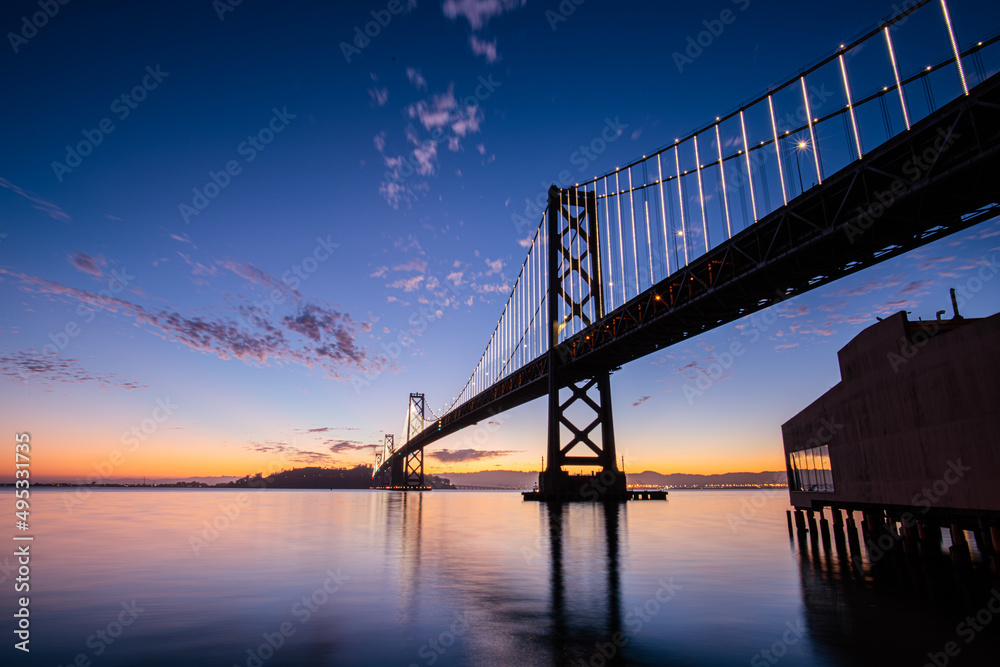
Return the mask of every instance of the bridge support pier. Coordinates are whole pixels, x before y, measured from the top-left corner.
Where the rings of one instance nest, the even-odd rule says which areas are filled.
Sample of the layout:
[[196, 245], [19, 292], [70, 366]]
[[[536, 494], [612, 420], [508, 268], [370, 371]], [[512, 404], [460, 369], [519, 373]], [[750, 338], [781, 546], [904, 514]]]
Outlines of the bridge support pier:
[[[568, 384], [570, 395], [566, 401], [561, 401], [558, 390], [550, 394], [549, 431], [548, 452], [546, 469], [539, 476], [538, 493], [540, 500], [593, 501], [620, 501], [628, 499], [625, 474], [617, 467], [611, 402], [609, 373], [605, 372], [596, 377]], [[600, 472], [584, 475], [571, 475], [563, 466], [581, 466], [600, 467]], [[579, 426], [571, 420], [571, 411], [577, 414], [584, 413], [583, 425]], [[575, 455], [570, 451], [579, 445], [585, 446], [589, 450], [586, 455]], [[564, 434], [570, 436], [564, 444]], [[578, 404], [590, 410], [580, 409]]]
[[[408, 489], [421, 490], [425, 489], [424, 476], [424, 465], [423, 448], [401, 455], [398, 485]], [[407, 427], [406, 442], [422, 431], [425, 424], [425, 395], [421, 393], [411, 393], [407, 413]]]
[[[562, 190], [553, 185], [550, 189], [547, 215], [548, 227], [548, 318], [550, 335], [548, 352], [549, 402], [546, 470], [540, 473], [537, 492], [523, 494], [529, 500], [580, 501], [623, 501], [629, 498], [624, 473], [617, 467], [613, 422], [609, 371], [605, 370], [581, 380], [559, 378], [559, 368], [566, 355], [572, 354], [572, 345], [560, 344], [559, 338], [565, 327], [578, 319], [582, 329], [605, 316], [596, 192], [587, 192], [574, 189]], [[570, 475], [563, 466], [584, 466], [599, 468], [599, 472], [586, 475]], [[564, 403], [559, 396], [562, 389], [569, 389], [570, 395]], [[570, 451], [579, 445], [587, 450], [582, 456]], [[564, 319], [559, 317], [560, 301], [568, 314]]]
[[379, 489], [414, 490], [425, 491], [431, 488], [425, 485], [423, 448], [410, 451], [406, 445], [425, 428], [425, 396], [421, 393], [411, 393], [407, 411], [405, 439], [399, 448], [395, 446], [393, 434], [386, 433], [382, 452], [376, 452], [376, 464], [373, 473], [372, 488]]
[[405, 478], [404, 469], [404, 456], [400, 454], [401, 455], [394, 455], [390, 463], [390, 482], [389, 486], [393, 488], [403, 487]]
[[392, 471], [390, 467], [382, 468], [384, 463], [390, 462], [395, 452], [394, 438], [393, 434], [385, 433], [383, 447], [382, 451], [376, 453], [376, 464], [373, 473], [372, 488], [385, 488], [392, 485]]
[[423, 449], [420, 449], [405, 456], [405, 475], [404, 486], [416, 488], [424, 488], [424, 480]]

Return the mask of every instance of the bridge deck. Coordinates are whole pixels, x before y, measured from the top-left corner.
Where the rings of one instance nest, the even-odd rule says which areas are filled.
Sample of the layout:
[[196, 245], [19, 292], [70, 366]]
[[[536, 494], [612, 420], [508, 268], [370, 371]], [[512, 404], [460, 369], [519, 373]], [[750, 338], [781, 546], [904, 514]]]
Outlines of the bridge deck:
[[[880, 146], [706, 254], [698, 258], [560, 345], [560, 378], [564, 382], [586, 378], [602, 370], [618, 368], [624, 364], [969, 227], [996, 214], [1000, 193], [1000, 79], [999, 73]], [[400, 455], [418, 450], [469, 425], [547, 394], [547, 360], [545, 354], [449, 412], [400, 448]]]

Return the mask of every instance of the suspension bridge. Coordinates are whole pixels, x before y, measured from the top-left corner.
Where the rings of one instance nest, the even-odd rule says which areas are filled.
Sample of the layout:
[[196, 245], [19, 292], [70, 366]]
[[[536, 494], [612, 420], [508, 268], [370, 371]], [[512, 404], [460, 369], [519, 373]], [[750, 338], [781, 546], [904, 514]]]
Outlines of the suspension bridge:
[[[610, 374], [624, 364], [1000, 215], [1000, 33], [982, 34], [972, 41], [958, 39], [947, 0], [924, 0], [890, 18], [757, 97], [669, 145], [609, 173], [569, 188], [550, 187], [548, 204], [502, 313], [462, 391], [440, 417], [427, 411], [424, 394], [411, 393], [400, 443], [387, 433], [373, 472], [373, 488], [424, 488], [423, 448], [461, 429], [545, 395], [548, 401], [547, 455], [535, 499], [627, 499], [625, 476], [616, 464]], [[570, 475], [566, 467], [584, 467], [597, 473]]]

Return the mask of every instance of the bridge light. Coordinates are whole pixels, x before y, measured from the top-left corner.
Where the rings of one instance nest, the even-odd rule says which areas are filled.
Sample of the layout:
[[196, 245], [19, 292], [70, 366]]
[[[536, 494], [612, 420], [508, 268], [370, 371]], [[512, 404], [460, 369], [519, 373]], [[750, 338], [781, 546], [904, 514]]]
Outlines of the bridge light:
[[807, 145], [805, 141], [800, 141], [797, 146], [798, 148], [803, 149], [807, 147]]

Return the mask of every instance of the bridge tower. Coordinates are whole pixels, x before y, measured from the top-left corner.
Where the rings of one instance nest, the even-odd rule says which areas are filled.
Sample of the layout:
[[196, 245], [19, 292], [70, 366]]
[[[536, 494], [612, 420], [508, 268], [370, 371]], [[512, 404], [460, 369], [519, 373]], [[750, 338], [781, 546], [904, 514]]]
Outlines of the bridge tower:
[[[424, 488], [424, 470], [423, 447], [405, 455], [405, 466], [401, 466], [401, 483], [398, 485], [410, 488]], [[406, 443], [414, 436], [423, 431], [425, 422], [425, 397], [423, 393], [411, 393], [407, 412], [406, 437]]]
[[[597, 201], [596, 192], [557, 188], [554, 184], [548, 194], [548, 318], [549, 328], [548, 370], [548, 423], [546, 468], [539, 476], [538, 498], [542, 500], [626, 500], [628, 495], [624, 473], [617, 468], [610, 386], [610, 370], [601, 370], [578, 377], [570, 377], [559, 371], [563, 362], [571, 357], [574, 351], [571, 343], [558, 341], [563, 328], [577, 317], [585, 328], [605, 317]], [[600, 473], [589, 475], [570, 475], [563, 466], [587, 466], [600, 469]], [[568, 314], [563, 318], [559, 318], [559, 306], [563, 303]], [[569, 394], [564, 401], [559, 392], [569, 389]]]
[[[396, 466], [393, 457], [395, 453], [394, 435], [390, 433], [386, 433], [384, 439], [382, 451], [376, 453], [376, 461], [375, 468], [373, 472], [373, 482], [372, 486], [375, 488], [385, 488], [393, 485], [393, 470]], [[392, 466], [384, 470], [380, 471], [380, 467], [384, 461], [392, 461]]]

